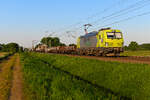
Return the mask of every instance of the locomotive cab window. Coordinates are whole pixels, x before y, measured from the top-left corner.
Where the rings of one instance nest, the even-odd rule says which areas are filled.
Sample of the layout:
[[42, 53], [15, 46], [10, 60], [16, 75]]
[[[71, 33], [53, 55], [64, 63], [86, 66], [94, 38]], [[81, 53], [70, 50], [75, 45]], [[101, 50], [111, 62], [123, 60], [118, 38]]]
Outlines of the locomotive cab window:
[[107, 33], [107, 38], [110, 39], [114, 39], [115, 37], [115, 33]]
[[117, 39], [121, 39], [122, 38], [122, 34], [120, 33], [115, 33], [115, 35]]
[[120, 32], [110, 32], [112, 33], [107, 33], [107, 38], [110, 39], [121, 39], [122, 37], [122, 33]]

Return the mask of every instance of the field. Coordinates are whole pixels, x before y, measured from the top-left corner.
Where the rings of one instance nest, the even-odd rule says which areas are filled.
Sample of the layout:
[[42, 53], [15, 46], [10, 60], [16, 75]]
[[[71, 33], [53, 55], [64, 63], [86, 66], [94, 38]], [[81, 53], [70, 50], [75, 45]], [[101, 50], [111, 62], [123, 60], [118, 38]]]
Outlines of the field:
[[[113, 61], [105, 61], [93, 59], [89, 59], [81, 57], [76, 56], [76, 57], [61, 55], [50, 54], [34, 53], [21, 53], [20, 55], [18, 54], [8, 56], [8, 59], [4, 59], [0, 64], [0, 100], [23, 100], [39, 100], [149, 100], [150, 98], [150, 64], [142, 64], [124, 63]], [[20, 63], [19, 58], [21, 61]]]
[[120, 55], [124, 56], [146, 56], [150, 57], [150, 51], [141, 51], [137, 50], [139, 51], [126, 51]]
[[95, 86], [78, 78], [74, 76], [59, 70], [55, 69], [51, 64], [53, 63], [47, 64], [41, 60], [40, 60], [41, 58], [36, 57], [32, 57], [27, 54], [22, 56], [22, 59], [24, 63], [23, 71], [24, 73], [24, 81], [25, 79], [24, 87], [24, 91], [26, 99], [27, 100], [110, 100], [114, 99], [115, 100], [119, 100], [120, 97], [118, 95], [118, 97], [106, 91], [103, 91]]
[[[134, 64], [126, 63], [128, 64], [123, 63], [113, 62], [107, 62], [103, 61], [93, 60], [82, 58], [77, 58], [65, 56], [56, 55], [36, 54], [30, 54], [30, 57], [31, 55], [33, 60], [34, 56], [37, 60], [49, 65], [54, 69], [61, 73], [62, 72], [68, 75], [73, 76], [77, 79], [80, 80], [84, 80], [85, 84], [87, 81], [90, 85], [94, 86], [102, 92], [107, 91], [108, 94], [115, 95], [120, 98], [122, 97], [135, 99], [136, 100], [148, 100], [146, 99], [150, 97], [149, 91], [150, 93], [150, 86], [149, 88], [150, 81], [149, 83], [150, 77], [149, 79], [150, 70], [150, 66], [145, 64]], [[32, 82], [31, 80], [28, 82]], [[35, 79], [35, 76], [34, 78], [31, 79]], [[33, 87], [35, 85], [34, 83]], [[35, 64], [30, 64], [33, 65]]]

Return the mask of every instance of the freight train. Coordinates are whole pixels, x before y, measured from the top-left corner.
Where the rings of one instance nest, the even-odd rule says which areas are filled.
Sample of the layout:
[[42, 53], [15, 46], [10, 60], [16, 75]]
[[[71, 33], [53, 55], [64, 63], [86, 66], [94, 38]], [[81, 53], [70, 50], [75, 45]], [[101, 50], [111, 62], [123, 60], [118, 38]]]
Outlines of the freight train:
[[85, 36], [80, 36], [77, 40], [77, 46], [63, 46], [53, 47], [42, 50], [44, 52], [50, 53], [54, 53], [71, 54], [88, 55], [103, 56], [111, 55], [118, 56], [121, 52], [125, 51], [123, 49], [124, 41], [122, 32], [120, 30], [108, 28], [104, 28], [97, 31], [91, 32], [87, 34], [83, 35]]

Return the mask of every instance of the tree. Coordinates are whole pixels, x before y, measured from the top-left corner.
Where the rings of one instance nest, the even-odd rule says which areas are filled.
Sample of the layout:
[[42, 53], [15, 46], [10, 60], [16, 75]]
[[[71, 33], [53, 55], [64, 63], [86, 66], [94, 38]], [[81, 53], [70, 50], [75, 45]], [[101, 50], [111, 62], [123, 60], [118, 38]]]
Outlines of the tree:
[[8, 51], [11, 52], [18, 52], [19, 50], [19, 45], [16, 43], [10, 43], [6, 45]]
[[124, 46], [124, 50], [128, 50], [128, 46]]
[[133, 51], [140, 49], [139, 48], [139, 46], [137, 42], [133, 41], [129, 44], [128, 48]]
[[2, 45], [0, 43], [0, 52], [2, 49]]
[[54, 37], [54, 39], [53, 37], [51, 42], [52, 44], [50, 45], [55, 46], [59, 46], [60, 45], [60, 41], [58, 37]]
[[2, 46], [2, 51], [7, 52], [14, 52], [14, 53], [19, 51], [19, 45], [16, 43], [9, 43], [5, 45], [4, 43]]
[[61, 43], [59, 38], [57, 37], [45, 37], [41, 39], [41, 44], [45, 44], [49, 47], [63, 46], [66, 44]]
[[0, 44], [0, 51], [4, 51], [3, 50], [5, 46], [5, 44]]
[[62, 43], [61, 42], [59, 46], [66, 46], [66, 44]]
[[19, 52], [23, 52], [24, 51], [23, 47], [19, 47]]
[[48, 45], [48, 47], [51, 47], [52, 42], [51, 44], [52, 40], [52, 38], [50, 37], [45, 37], [41, 39], [41, 43], [44, 44]]

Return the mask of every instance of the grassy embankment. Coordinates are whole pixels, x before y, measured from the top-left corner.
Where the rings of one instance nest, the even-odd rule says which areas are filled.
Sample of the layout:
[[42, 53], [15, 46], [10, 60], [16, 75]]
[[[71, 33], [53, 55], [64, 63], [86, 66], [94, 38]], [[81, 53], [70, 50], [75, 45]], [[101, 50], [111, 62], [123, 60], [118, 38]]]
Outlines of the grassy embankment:
[[78, 76], [93, 83], [93, 84], [97, 84], [97, 85], [111, 90], [115, 93], [119, 93], [120, 95], [129, 97], [135, 100], [146, 100], [150, 99], [150, 65], [142, 64], [135, 64], [125, 63], [113, 62], [109, 62], [94, 60], [76, 57], [71, 57], [58, 55], [38, 54], [33, 54], [31, 55], [39, 58], [51, 64], [55, 67], [60, 69], [61, 70], [66, 71], [73, 75]]
[[126, 51], [120, 55], [124, 56], [145, 56], [150, 57], [150, 51], [142, 51], [138, 50], [140, 51]]
[[[49, 65], [42, 61], [40, 57], [37, 57], [36, 54], [33, 56], [36, 56], [36, 57], [32, 57], [33, 55], [26, 54], [22, 54], [22, 58], [21, 56], [23, 67], [24, 85], [24, 96], [25, 100], [119, 100], [120, 98], [120, 96], [116, 96], [111, 93], [108, 92], [103, 89], [98, 88], [91, 84], [74, 76], [68, 74], [60, 70], [55, 69], [52, 64], [54, 64], [54, 62], [50, 62]], [[51, 61], [53, 59], [49, 60]]]

